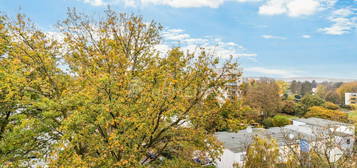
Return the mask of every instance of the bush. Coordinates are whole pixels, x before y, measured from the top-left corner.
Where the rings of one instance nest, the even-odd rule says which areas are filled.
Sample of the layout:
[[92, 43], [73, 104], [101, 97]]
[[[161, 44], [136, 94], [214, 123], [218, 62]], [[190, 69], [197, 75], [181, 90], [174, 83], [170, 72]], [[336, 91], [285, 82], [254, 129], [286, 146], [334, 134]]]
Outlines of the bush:
[[302, 104], [301, 103], [297, 103], [294, 101], [284, 101], [282, 107], [281, 113], [290, 114], [288, 115], [302, 116], [307, 112], [307, 108]]
[[267, 118], [263, 120], [263, 124], [266, 128], [273, 127], [273, 119], [270, 117]]
[[295, 111], [295, 115], [300, 116], [306, 115], [304, 114], [308, 111], [307, 110], [303, 104], [299, 103], [297, 103], [294, 109]]
[[291, 122], [289, 118], [285, 116], [279, 115], [277, 115], [273, 117], [272, 123], [274, 127], [279, 127], [287, 125], [289, 125]]
[[342, 108], [348, 110], [353, 110], [352, 106], [343, 104], [344, 105], [339, 106]]
[[357, 105], [355, 104], [351, 104], [350, 106], [352, 110], [357, 110]]
[[314, 106], [321, 106], [326, 102], [318, 96], [314, 95], [307, 95], [303, 97], [301, 101], [302, 103], [306, 108], [307, 109]]
[[331, 102], [327, 102], [325, 103], [324, 103], [323, 107], [324, 107], [331, 110], [338, 110], [339, 108], [339, 106]]
[[291, 122], [289, 118], [285, 116], [279, 115], [277, 115], [272, 118], [271, 117], [267, 118], [264, 120], [263, 121], [263, 125], [268, 128], [271, 127], [281, 127], [287, 125], [289, 125]]
[[312, 107], [308, 109], [310, 110], [305, 114], [305, 117], [315, 117], [332, 120], [344, 122], [348, 122], [348, 117], [347, 113], [342, 112], [337, 110], [333, 110], [327, 109], [323, 107], [315, 106]]
[[295, 115], [296, 111], [296, 103], [293, 101], [284, 101], [283, 103], [281, 112], [287, 114], [291, 115]]

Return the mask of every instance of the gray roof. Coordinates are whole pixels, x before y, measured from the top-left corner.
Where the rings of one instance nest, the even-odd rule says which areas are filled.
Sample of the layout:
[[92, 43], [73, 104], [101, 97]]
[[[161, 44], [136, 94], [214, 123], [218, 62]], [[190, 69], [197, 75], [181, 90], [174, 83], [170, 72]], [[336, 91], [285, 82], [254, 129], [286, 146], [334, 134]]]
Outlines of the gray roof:
[[217, 132], [215, 135], [219, 141], [223, 143], [224, 148], [228, 149], [235, 153], [246, 151], [246, 149], [253, 141], [253, 137], [257, 136], [268, 139], [275, 139], [279, 146], [283, 146], [288, 144], [297, 143], [299, 142], [296, 140], [302, 139], [311, 140], [314, 138], [313, 135], [308, 134], [291, 129], [283, 127], [274, 127], [268, 129], [256, 128], [252, 129], [252, 132], [248, 132], [247, 130], [243, 130], [238, 132]]
[[246, 150], [246, 147], [252, 142], [254, 135], [251, 133], [239, 133], [221, 132], [216, 132], [215, 135], [219, 141], [223, 143], [223, 147], [230, 150], [235, 153], [241, 152]]
[[334, 126], [341, 125], [350, 126], [351, 124], [344, 123], [340, 122], [334, 121], [318, 118], [311, 117], [313, 118], [307, 118], [293, 119], [293, 120], [305, 123], [311, 125], [326, 127], [329, 126]]
[[[270, 137], [275, 139], [279, 145], [279, 146], [283, 146], [289, 144], [298, 143], [298, 140], [303, 139], [310, 141], [313, 141], [315, 137], [313, 134], [309, 134], [305, 132], [300, 131], [295, 129], [291, 129], [290, 127], [275, 127], [267, 129], [267, 137], [271, 136]], [[293, 125], [288, 125], [291, 126]]]
[[[300, 142], [298, 140], [304, 139], [308, 141], [315, 141], [320, 138], [323, 138], [329, 134], [325, 129], [315, 129], [318, 128], [330, 127], [332, 126], [341, 125], [352, 126], [349, 124], [333, 121], [317, 118], [309, 118], [305, 119], [295, 119], [293, 120], [305, 123], [307, 124], [298, 126], [294, 125], [289, 125], [282, 127], [273, 127], [268, 129], [258, 128], [251, 128], [237, 132], [219, 132], [215, 133], [215, 135], [219, 141], [223, 143], [224, 148], [228, 149], [236, 153], [245, 151], [252, 142], [254, 137], [257, 136], [268, 139], [275, 139], [279, 146], [289, 145]], [[350, 135], [338, 132], [336, 132], [335, 135], [340, 136], [350, 136]]]

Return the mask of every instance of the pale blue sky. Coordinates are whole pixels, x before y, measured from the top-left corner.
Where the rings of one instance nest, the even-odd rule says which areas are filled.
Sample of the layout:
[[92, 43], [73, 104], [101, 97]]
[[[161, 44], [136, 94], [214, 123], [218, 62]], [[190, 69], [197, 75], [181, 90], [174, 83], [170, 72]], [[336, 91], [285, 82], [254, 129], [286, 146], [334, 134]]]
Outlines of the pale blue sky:
[[213, 49], [223, 58], [230, 54], [239, 57], [245, 76], [292, 77], [315, 77], [348, 78], [357, 79], [357, 0], [30, 0], [0, 0], [0, 11], [10, 16], [14, 16], [18, 12], [26, 14], [45, 31], [54, 31], [53, 25], [59, 20], [65, 17], [67, 7], [75, 7], [79, 10], [94, 16], [99, 15], [109, 4], [114, 9], [125, 12], [133, 12], [144, 16], [146, 20], [154, 19], [166, 28], [162, 35], [166, 38], [164, 45], [159, 46], [163, 49], [172, 44], [181, 46], [186, 49], [190, 49], [198, 45]]

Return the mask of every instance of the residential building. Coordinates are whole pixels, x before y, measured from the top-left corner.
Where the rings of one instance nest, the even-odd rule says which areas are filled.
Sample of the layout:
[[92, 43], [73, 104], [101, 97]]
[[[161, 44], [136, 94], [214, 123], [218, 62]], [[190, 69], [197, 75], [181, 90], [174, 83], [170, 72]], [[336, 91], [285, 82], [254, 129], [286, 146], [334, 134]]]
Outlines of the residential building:
[[357, 104], [357, 93], [345, 93], [345, 105]]
[[[226, 83], [224, 88], [218, 91], [222, 94], [221, 95], [219, 98], [219, 101], [223, 102], [228, 99], [230, 99], [232, 100], [237, 98], [240, 97], [241, 93], [240, 87], [243, 82], [242, 78], [241, 77], [242, 73], [240, 69], [229, 72], [225, 72], [225, 75], [222, 77], [228, 80], [230, 80], [230, 82]], [[223, 70], [221, 69], [216, 69], [216, 73], [221, 74]]]
[[[303, 118], [299, 119], [294, 119], [293, 121], [293, 125], [298, 126], [310, 126], [317, 129], [317, 128], [324, 129], [328, 128], [332, 131], [343, 133], [345, 134], [352, 135], [354, 134], [355, 129], [354, 125], [340, 122], [317, 118], [311, 117], [313, 118], [306, 118], [308, 119]], [[334, 129], [336, 130], [331, 130]]]
[[[337, 161], [343, 153], [352, 151], [354, 142], [354, 131], [355, 127], [353, 125], [317, 118], [310, 118], [306, 119], [299, 119], [293, 120], [293, 124], [282, 127], [275, 127], [267, 129], [259, 128], [250, 128], [237, 132], [217, 132], [215, 135], [219, 141], [223, 143], [224, 150], [222, 155], [219, 160], [216, 161], [217, 168], [233, 168], [234, 164], [242, 165], [245, 160], [246, 151], [250, 144], [252, 143], [255, 136], [267, 139], [275, 139], [279, 146], [280, 158], [281, 163], [287, 161], [288, 155], [293, 149], [295, 153], [298, 153], [303, 149], [307, 150], [311, 150], [311, 148], [324, 150], [328, 150], [330, 154], [329, 160], [333, 162]], [[335, 148], [327, 149], [326, 147], [330, 142], [337, 146]]]

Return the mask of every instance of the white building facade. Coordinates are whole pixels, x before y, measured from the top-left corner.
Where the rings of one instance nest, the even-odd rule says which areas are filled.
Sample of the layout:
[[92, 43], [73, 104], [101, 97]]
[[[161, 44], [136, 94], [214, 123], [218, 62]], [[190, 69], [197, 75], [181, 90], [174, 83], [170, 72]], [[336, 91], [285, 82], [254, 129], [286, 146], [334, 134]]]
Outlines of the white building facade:
[[345, 93], [345, 105], [357, 104], [357, 93]]

